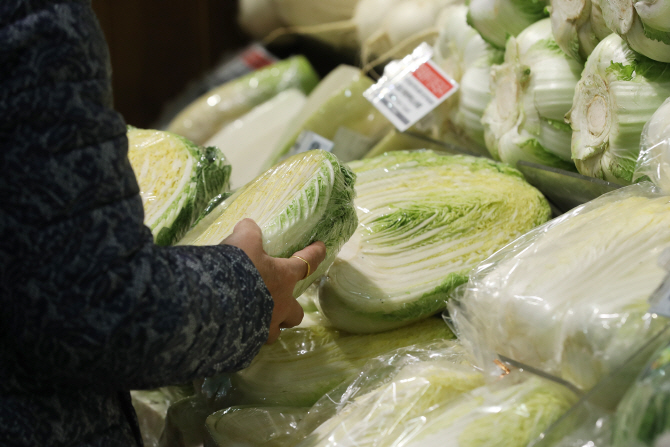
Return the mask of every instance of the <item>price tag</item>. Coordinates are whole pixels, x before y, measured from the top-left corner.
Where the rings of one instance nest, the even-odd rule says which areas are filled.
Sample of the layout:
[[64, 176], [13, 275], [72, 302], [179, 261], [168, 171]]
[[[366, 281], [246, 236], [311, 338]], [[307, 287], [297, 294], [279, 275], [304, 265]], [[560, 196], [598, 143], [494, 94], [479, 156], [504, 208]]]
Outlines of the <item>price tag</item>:
[[291, 150], [289, 155], [293, 155], [311, 150], [320, 149], [330, 152], [332, 151], [334, 144], [333, 142], [312, 131], [303, 131], [299, 136]]
[[446, 99], [458, 90], [458, 84], [435, 64], [431, 60], [433, 50], [428, 44], [423, 43], [411, 53], [401, 60], [389, 64], [384, 74], [377, 83], [364, 92], [364, 96], [402, 132], [406, 130], [427, 115]]
[[670, 318], [670, 274], [664, 278], [662, 283], [656, 291], [649, 298], [651, 305], [649, 312], [658, 314], [659, 315]]

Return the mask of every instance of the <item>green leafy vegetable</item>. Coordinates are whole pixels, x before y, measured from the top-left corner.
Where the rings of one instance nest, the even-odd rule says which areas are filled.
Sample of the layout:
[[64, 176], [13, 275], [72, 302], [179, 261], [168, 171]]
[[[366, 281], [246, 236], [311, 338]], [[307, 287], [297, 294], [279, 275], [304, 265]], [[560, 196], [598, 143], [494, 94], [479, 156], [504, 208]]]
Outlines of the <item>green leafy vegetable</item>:
[[306, 279], [298, 282], [293, 295], [298, 296], [329, 267], [340, 248], [355, 231], [357, 220], [353, 204], [355, 175], [333, 155], [323, 150], [315, 150], [296, 155], [275, 166], [235, 192], [188, 233], [180, 243], [196, 245], [215, 245], [221, 243], [232, 231], [237, 222], [245, 218], [251, 218], [260, 226], [263, 234], [263, 248], [271, 256], [288, 258], [314, 241], [321, 240], [327, 245], [327, 259]]
[[321, 285], [319, 300], [324, 315], [338, 328], [353, 332], [375, 332], [397, 327], [419, 320], [442, 310], [449, 293], [457, 286], [465, 282], [470, 269], [515, 238], [547, 220], [550, 215], [549, 205], [539, 192], [524, 181], [520, 173], [509, 166], [481, 158], [443, 155], [430, 151], [396, 151], [377, 157], [349, 163], [358, 176], [356, 206], [360, 223], [354, 235], [341, 251]]
[[209, 201], [228, 189], [231, 168], [221, 152], [215, 147], [200, 147], [180, 136], [167, 132], [130, 128], [127, 133], [129, 144], [128, 157], [139, 184], [145, 215], [144, 222], [151, 230], [157, 245], [171, 245], [180, 240], [208, 205]]

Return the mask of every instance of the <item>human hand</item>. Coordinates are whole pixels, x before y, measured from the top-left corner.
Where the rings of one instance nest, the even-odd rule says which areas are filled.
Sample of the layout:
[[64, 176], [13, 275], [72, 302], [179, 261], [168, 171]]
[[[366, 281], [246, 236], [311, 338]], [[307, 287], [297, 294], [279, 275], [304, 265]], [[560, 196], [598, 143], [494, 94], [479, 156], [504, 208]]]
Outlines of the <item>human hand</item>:
[[[279, 336], [281, 328], [287, 328], [297, 326], [301, 322], [304, 314], [302, 308], [293, 296], [293, 291], [297, 282], [305, 278], [308, 269], [307, 265], [303, 260], [296, 258], [275, 258], [267, 254], [262, 247], [262, 232], [259, 226], [251, 219], [243, 219], [234, 226], [233, 233], [224, 240], [222, 244], [233, 245], [243, 250], [251, 260], [259, 272], [274, 301], [274, 305], [270, 327], [270, 333], [267, 343], [273, 343]], [[326, 257], [326, 248], [323, 242], [317, 241], [294, 254], [309, 263], [311, 274]]]

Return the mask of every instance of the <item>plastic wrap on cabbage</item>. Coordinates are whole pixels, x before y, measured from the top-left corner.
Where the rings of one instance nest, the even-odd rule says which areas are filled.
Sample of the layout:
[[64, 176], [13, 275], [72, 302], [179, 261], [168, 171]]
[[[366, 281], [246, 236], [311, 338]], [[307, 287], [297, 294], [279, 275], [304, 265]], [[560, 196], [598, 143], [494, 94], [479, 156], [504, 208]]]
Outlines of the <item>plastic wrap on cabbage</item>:
[[546, 221], [550, 215], [549, 205], [541, 194], [526, 182], [518, 171], [506, 165], [482, 158], [443, 155], [430, 151], [397, 151], [373, 158], [350, 163], [357, 176], [355, 203], [360, 223], [354, 235], [343, 248], [322, 282], [319, 297], [320, 308], [335, 327], [352, 332], [375, 332], [397, 327], [419, 320], [442, 310], [449, 293], [457, 286], [467, 281], [467, 275], [475, 265], [530, 229]]
[[[320, 88], [315, 101], [310, 97], [305, 109], [298, 117], [299, 125], [288, 128], [293, 133], [284, 137], [278, 146], [271, 163], [274, 163], [289, 152], [302, 132], [311, 131], [334, 142], [332, 152], [343, 161], [347, 162], [361, 158], [367, 151], [391, 129], [392, 125], [363, 95], [364, 91], [375, 83], [360, 71], [352, 76], [351, 67], [341, 66], [338, 73], [333, 73], [334, 79], [325, 78], [324, 82], [327, 86], [331, 85], [335, 90], [325, 89], [322, 94]], [[350, 80], [344, 85], [334, 81]], [[352, 145], [352, 140], [361, 142]]]
[[510, 447], [525, 446], [571, 407], [577, 397], [569, 390], [549, 381], [515, 372], [490, 385], [484, 385], [483, 375], [467, 361], [466, 357], [448, 349], [432, 348], [428, 357], [418, 353], [396, 353], [388, 364], [381, 364], [384, 359], [376, 360], [379, 367], [365, 370], [354, 383], [336, 393], [331, 393], [311, 409], [299, 426], [299, 431], [311, 423], [312, 414], [321, 402], [326, 408], [336, 406], [336, 413], [311, 432], [298, 446], [302, 447], [349, 446], [397, 446]]
[[137, 418], [144, 445], [147, 447], [158, 447], [160, 439], [164, 429], [168, 408], [174, 403], [194, 394], [194, 390], [192, 386], [170, 386], [157, 389], [149, 390], [137, 390], [131, 391], [132, 404], [136, 413]]
[[318, 84], [318, 77], [311, 65], [304, 56], [295, 56], [284, 60], [280, 61], [222, 85], [211, 90], [194, 101], [176, 116], [170, 123], [167, 130], [183, 136], [199, 144], [203, 144], [225, 125], [247, 113], [255, 107], [270, 99], [280, 92], [292, 88], [296, 88], [307, 94]]
[[256, 407], [252, 406], [236, 406], [215, 412], [207, 418], [206, 423], [207, 434], [205, 440], [205, 447], [228, 447], [232, 446], [239, 447], [281, 447], [293, 445], [296, 434], [298, 424], [310, 408], [304, 407], [293, 407], [271, 406]]
[[278, 94], [273, 98], [256, 107], [246, 114], [225, 126], [207, 141], [206, 145], [218, 147], [225, 153], [229, 163], [233, 167], [230, 181], [232, 189], [237, 189], [243, 186], [265, 170], [283, 129], [294, 119], [305, 103], [306, 97], [302, 92], [296, 89], [289, 89]]
[[213, 411], [209, 406], [206, 400], [200, 395], [194, 395], [178, 401], [172, 404], [168, 409], [164, 430], [159, 442], [159, 447], [202, 447], [206, 435], [205, 423], [207, 418]]
[[663, 346], [654, 356], [620, 403], [617, 409], [614, 421], [613, 440], [613, 447], [640, 447], [644, 446], [655, 447], [660, 438], [665, 438], [665, 446], [670, 439], [670, 346]]
[[670, 97], [657, 109], [645, 126], [641, 137], [640, 152], [635, 169], [634, 180], [646, 179], [650, 180], [659, 187], [666, 193], [670, 193]]
[[342, 246], [356, 230], [357, 218], [353, 203], [355, 175], [333, 155], [323, 150], [315, 150], [295, 155], [278, 164], [235, 192], [189, 232], [180, 243], [196, 245], [217, 245], [232, 233], [235, 224], [244, 218], [251, 218], [261, 227], [263, 235], [263, 246], [266, 252], [272, 256], [286, 258], [313, 242], [319, 240], [325, 243], [327, 250], [326, 260], [306, 279], [297, 283], [293, 296], [299, 296], [310, 284], [327, 270]]
[[249, 367], [230, 376], [232, 387], [224, 403], [232, 405], [248, 405], [253, 404], [295, 406], [311, 406], [326, 393], [353, 375], [357, 374], [367, 360], [395, 349], [423, 342], [453, 338], [453, 334], [440, 318], [432, 318], [407, 327], [379, 334], [367, 335], [352, 335], [333, 329], [319, 326], [285, 329], [277, 343], [262, 348]]
[[589, 57], [576, 88], [572, 108], [566, 117], [573, 130], [571, 147], [572, 157], [578, 170], [581, 174], [625, 185], [631, 183], [640, 148], [640, 138], [645, 124], [666, 98], [670, 97], [670, 64], [653, 61], [635, 52], [617, 34], [611, 34], [600, 42]]
[[172, 133], [155, 130], [147, 130], [130, 127], [127, 133], [129, 146], [128, 157], [138, 182], [145, 213], [144, 222], [151, 230], [157, 245], [172, 245], [181, 239], [214, 197], [226, 191], [229, 186], [231, 167], [222, 153], [216, 147], [200, 147], [184, 138]]
[[588, 389], [625, 361], [663, 326], [662, 318], [648, 312], [648, 298], [663, 280], [665, 272], [657, 263], [658, 255], [670, 245], [670, 199], [656, 192], [650, 182], [620, 189], [579, 207], [526, 234], [479, 265], [467, 285], [460, 289], [457, 299], [450, 302], [449, 311], [460, 338], [483, 366], [497, 353], [562, 378], [582, 389]]
[[604, 21], [611, 30], [621, 36], [630, 46], [635, 51], [654, 60], [664, 62], [670, 62], [670, 3], [666, 0], [605, 0], [601, 4]]
[[367, 362], [355, 379], [345, 382], [319, 400], [310, 410], [299, 426], [298, 434], [307, 437], [299, 446], [373, 446], [392, 445], [406, 433], [420, 428], [431, 416], [435, 410], [473, 389], [484, 385], [484, 376], [469, 361], [458, 341], [440, 341], [415, 345], [396, 350]]

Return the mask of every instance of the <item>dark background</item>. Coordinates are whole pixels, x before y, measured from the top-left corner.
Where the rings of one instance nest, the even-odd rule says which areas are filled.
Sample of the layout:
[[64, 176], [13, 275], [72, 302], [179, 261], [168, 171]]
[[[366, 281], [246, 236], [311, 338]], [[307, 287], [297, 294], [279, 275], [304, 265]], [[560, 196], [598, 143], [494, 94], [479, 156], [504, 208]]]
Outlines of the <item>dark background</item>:
[[237, 0], [195, 0], [170, 2], [163, 0], [93, 0], [92, 4], [105, 34], [110, 50], [113, 71], [112, 80], [114, 92], [115, 108], [122, 113], [127, 123], [140, 127], [150, 127], [158, 117], [165, 103], [183, 90], [189, 81], [196, 79], [212, 67], [226, 55], [233, 53], [246, 45], [250, 41], [236, 24]]

